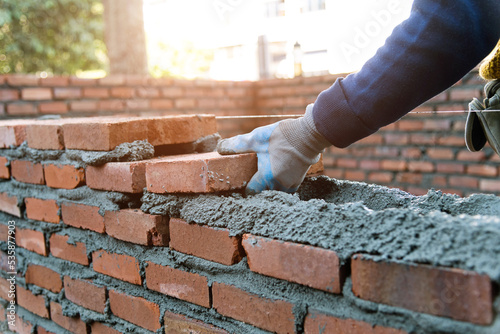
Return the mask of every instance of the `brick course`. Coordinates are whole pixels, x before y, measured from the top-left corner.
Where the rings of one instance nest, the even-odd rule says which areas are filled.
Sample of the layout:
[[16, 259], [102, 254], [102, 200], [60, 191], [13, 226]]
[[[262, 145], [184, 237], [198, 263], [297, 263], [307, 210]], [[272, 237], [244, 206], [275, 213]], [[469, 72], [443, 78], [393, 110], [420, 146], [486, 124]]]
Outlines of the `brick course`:
[[92, 253], [92, 259], [94, 271], [128, 282], [134, 284], [142, 285], [142, 278], [140, 272], [140, 268], [138, 260], [130, 256], [126, 255], [110, 253], [103, 250]]
[[493, 320], [492, 285], [488, 276], [457, 269], [439, 268], [422, 265], [414, 265], [385, 261], [375, 261], [360, 255], [355, 255], [352, 260], [352, 281], [354, 294], [360, 298], [383, 304], [387, 304], [425, 313], [441, 316], [488, 326]]
[[147, 246], [168, 246], [169, 242], [169, 227], [167, 218], [159, 215], [149, 215], [137, 209], [124, 209], [117, 211], [110, 211], [106, 212], [104, 218], [106, 233], [111, 236], [118, 239]]
[[304, 245], [264, 238], [246, 234], [243, 238], [243, 246], [248, 258], [248, 264], [251, 270], [261, 274], [274, 277], [309, 286], [318, 289], [338, 294], [342, 292], [342, 287], [345, 277], [344, 269], [341, 267], [339, 259], [337, 255], [334, 251]]
[[160, 327], [160, 310], [158, 305], [143, 298], [131, 296], [118, 292], [114, 290], [110, 290], [109, 293], [110, 309], [113, 314], [125, 320], [151, 331], [157, 331]]
[[170, 246], [171, 248], [180, 252], [192, 255], [212, 261], [227, 265], [232, 265], [239, 262], [243, 258], [244, 254], [241, 245], [241, 237], [229, 237], [229, 231], [225, 229], [216, 229], [205, 226], [201, 226], [196, 224], [189, 224], [183, 220], [175, 218], [170, 218], [170, 235], [171, 239]]
[[147, 287], [152, 290], [157, 291], [169, 296], [184, 300], [202, 306], [209, 308], [210, 306], [210, 301], [208, 283], [207, 278], [194, 273], [191, 273], [166, 266], [162, 266], [151, 262], [147, 262], [147, 266], [145, 271]]
[[213, 294], [213, 306], [220, 314], [251, 324], [255, 326], [272, 332], [281, 333], [291, 333], [295, 332], [294, 325], [293, 305], [285, 301], [279, 300], [274, 300], [249, 293], [234, 286], [218, 283], [214, 283], [212, 288]]

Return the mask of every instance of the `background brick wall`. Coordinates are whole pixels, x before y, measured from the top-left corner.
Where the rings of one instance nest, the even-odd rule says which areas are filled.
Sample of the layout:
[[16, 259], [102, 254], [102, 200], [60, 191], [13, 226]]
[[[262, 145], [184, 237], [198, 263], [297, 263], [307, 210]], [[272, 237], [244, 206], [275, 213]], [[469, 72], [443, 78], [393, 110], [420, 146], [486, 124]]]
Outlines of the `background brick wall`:
[[[277, 79], [254, 82], [223, 82], [196, 80], [158, 79], [124, 76], [99, 79], [81, 79], [70, 77], [39, 78], [31, 76], [0, 76], [0, 113], [4, 119], [36, 117], [55, 114], [65, 117], [105, 115], [122, 115], [156, 116], [178, 114], [207, 113], [216, 115], [220, 134], [225, 137], [248, 132], [256, 127], [278, 121], [280, 118], [227, 118], [223, 116], [266, 115], [283, 115], [302, 114], [306, 105], [315, 101], [318, 94], [332, 84], [338, 75], [323, 76], [282, 80]], [[480, 153], [468, 153], [463, 140], [466, 113], [451, 113], [435, 114], [434, 111], [467, 111], [468, 104], [473, 97], [483, 98], [483, 81], [474, 70], [448, 90], [438, 95], [417, 108], [415, 112], [382, 129], [377, 133], [344, 149], [329, 148], [324, 155], [326, 174], [332, 177], [373, 183], [400, 188], [415, 194], [424, 194], [430, 187], [464, 196], [478, 192], [500, 194], [500, 159], [488, 146]]]

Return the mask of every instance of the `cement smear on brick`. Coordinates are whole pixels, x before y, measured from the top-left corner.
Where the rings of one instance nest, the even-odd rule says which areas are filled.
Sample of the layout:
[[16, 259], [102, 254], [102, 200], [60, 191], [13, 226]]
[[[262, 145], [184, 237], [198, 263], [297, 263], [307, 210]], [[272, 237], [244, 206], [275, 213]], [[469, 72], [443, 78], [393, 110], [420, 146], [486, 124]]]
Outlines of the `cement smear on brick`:
[[343, 262], [347, 262], [354, 253], [366, 253], [380, 256], [386, 259], [396, 259], [411, 262], [466, 269], [486, 274], [500, 284], [500, 196], [479, 194], [464, 198], [431, 190], [426, 196], [414, 196], [402, 191], [363, 183], [336, 180], [325, 177], [319, 177], [305, 182], [298, 194], [292, 195], [274, 191], [268, 191], [246, 198], [239, 194], [184, 196], [163, 195], [144, 193], [142, 209], [153, 214], [166, 214], [200, 224], [229, 229], [232, 236], [246, 233], [316, 246], [336, 251]]
[[131, 143], [123, 143], [119, 145], [114, 149], [110, 151], [94, 151], [72, 150], [41, 150], [28, 147], [26, 142], [22, 143], [19, 147], [3, 150], [1, 155], [6, 157], [10, 160], [27, 160], [39, 163], [47, 164], [51, 163], [68, 164], [73, 165], [77, 167], [96, 166], [102, 165], [108, 162], [131, 161], [136, 161], [149, 159], [154, 156], [154, 147], [146, 141], [135, 141]]

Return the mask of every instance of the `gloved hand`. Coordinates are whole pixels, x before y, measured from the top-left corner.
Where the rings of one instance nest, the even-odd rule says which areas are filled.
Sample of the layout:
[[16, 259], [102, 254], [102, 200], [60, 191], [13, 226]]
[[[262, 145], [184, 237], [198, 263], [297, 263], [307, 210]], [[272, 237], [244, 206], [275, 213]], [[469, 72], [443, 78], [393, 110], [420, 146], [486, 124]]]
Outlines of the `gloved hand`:
[[487, 140], [496, 153], [500, 156], [500, 112], [488, 110], [500, 110], [500, 79], [486, 83], [485, 90], [486, 97], [482, 104], [476, 97], [469, 105], [469, 112], [466, 123], [465, 132], [466, 147], [472, 152], [480, 151], [484, 146]]
[[317, 162], [323, 149], [331, 145], [317, 130], [314, 124], [312, 112], [313, 104], [307, 105], [305, 116], [300, 118], [281, 121], [270, 125], [257, 128], [250, 133], [222, 140], [218, 143], [217, 150], [220, 154], [231, 154], [256, 152], [258, 160], [258, 171], [247, 184], [246, 193], [251, 194], [258, 193], [264, 190], [278, 190], [292, 193], [298, 189], [311, 165]]

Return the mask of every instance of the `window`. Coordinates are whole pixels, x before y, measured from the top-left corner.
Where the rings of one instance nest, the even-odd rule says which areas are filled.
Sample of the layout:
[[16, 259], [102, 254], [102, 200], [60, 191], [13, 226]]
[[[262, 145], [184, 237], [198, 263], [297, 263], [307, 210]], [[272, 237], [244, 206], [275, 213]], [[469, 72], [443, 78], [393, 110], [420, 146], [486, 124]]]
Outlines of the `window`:
[[301, 12], [309, 12], [322, 10], [326, 9], [326, 0], [303, 0], [303, 3], [301, 7]]
[[285, 0], [271, 0], [265, 2], [265, 16], [268, 18], [278, 17], [285, 16]]

